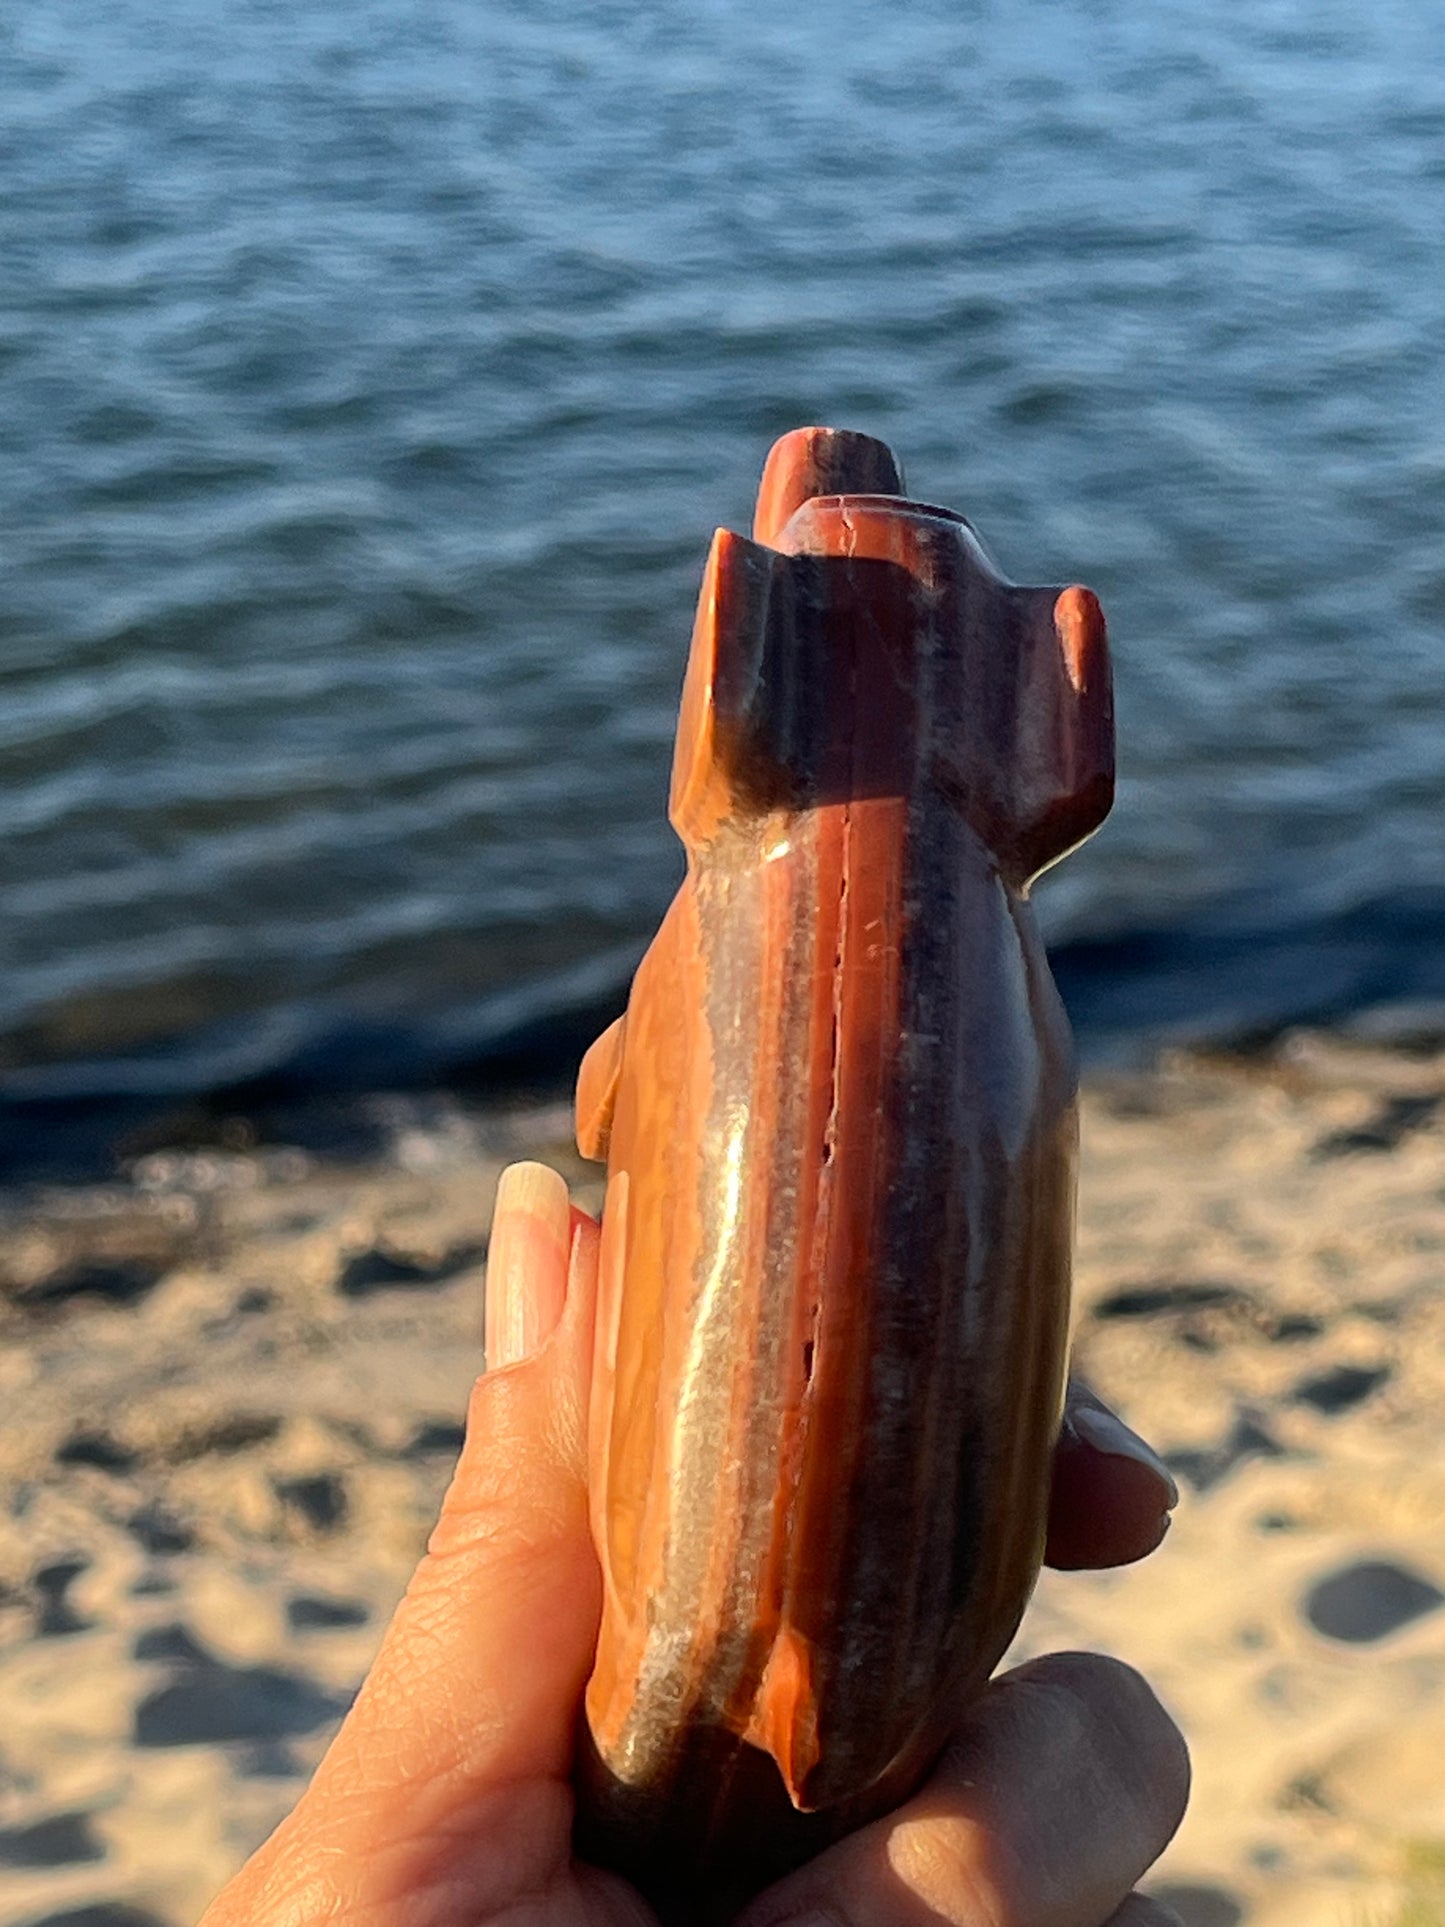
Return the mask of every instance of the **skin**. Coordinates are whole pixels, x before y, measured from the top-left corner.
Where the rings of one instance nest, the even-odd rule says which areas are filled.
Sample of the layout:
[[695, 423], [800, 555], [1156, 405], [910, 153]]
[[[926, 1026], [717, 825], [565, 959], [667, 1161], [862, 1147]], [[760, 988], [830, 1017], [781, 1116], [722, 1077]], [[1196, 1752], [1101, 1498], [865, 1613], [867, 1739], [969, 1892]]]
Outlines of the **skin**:
[[[465, 1446], [433, 1537], [352, 1710], [297, 1808], [212, 1904], [201, 1927], [485, 1927], [654, 1927], [656, 1916], [622, 1879], [575, 1861], [571, 1848], [573, 1740], [598, 1628], [600, 1583], [587, 1525], [585, 1443], [599, 1228], [568, 1203], [562, 1179], [533, 1165], [504, 1177], [492, 1237], [487, 1328], [494, 1365], [472, 1391]], [[1132, 1890], [1178, 1827], [1188, 1790], [1183, 1741], [1142, 1678], [1096, 1654], [1044, 1658], [1000, 1677], [959, 1717], [954, 1740], [923, 1789], [893, 1814], [853, 1835], [748, 1905], [739, 1927], [1178, 1927], [1170, 1910]], [[1166, 1532], [1173, 1487], [1152, 1452], [1088, 1394], [1075, 1390], [1055, 1461], [1049, 1562], [1072, 1567], [1121, 1565], [1151, 1552]]]

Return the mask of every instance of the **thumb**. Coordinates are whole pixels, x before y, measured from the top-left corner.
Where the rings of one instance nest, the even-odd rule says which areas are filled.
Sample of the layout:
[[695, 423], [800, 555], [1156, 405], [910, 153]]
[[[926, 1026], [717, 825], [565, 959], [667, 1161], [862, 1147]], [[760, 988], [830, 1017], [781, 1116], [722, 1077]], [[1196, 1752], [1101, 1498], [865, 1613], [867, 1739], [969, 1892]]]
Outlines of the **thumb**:
[[568, 1863], [572, 1808], [568, 1785], [578, 1704], [593, 1659], [601, 1586], [587, 1525], [585, 1446], [598, 1239], [597, 1224], [569, 1205], [564, 1180], [543, 1166], [522, 1164], [503, 1174], [489, 1257], [487, 1331], [491, 1356], [536, 1346], [531, 1355], [488, 1372], [474, 1387], [461, 1457], [430, 1544], [351, 1711], [300, 1805], [242, 1875], [237, 1920], [263, 1918], [280, 1902], [300, 1917], [365, 1916], [396, 1898], [463, 1888], [478, 1916], [546, 1883]]

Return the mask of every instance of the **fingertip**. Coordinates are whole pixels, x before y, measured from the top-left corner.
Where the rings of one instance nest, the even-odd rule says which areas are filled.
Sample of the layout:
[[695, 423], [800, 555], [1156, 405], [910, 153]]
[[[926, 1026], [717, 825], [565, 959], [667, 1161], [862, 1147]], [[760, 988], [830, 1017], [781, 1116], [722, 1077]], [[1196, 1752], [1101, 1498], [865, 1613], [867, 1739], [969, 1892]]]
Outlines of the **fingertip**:
[[1102, 1456], [1136, 1466], [1148, 1473], [1161, 1490], [1164, 1510], [1172, 1510], [1180, 1500], [1178, 1486], [1167, 1464], [1146, 1440], [1131, 1428], [1111, 1409], [1088, 1395], [1078, 1394], [1070, 1401], [1064, 1425], [1085, 1445]]
[[488, 1253], [484, 1315], [484, 1350], [488, 1371], [519, 1363], [536, 1352], [556, 1328], [565, 1304], [573, 1239], [572, 1212], [565, 1180], [549, 1166], [527, 1160], [507, 1167], [499, 1180]]
[[486, 1281], [486, 1368], [472, 1388], [461, 1469], [507, 1454], [502, 1440], [543, 1427], [555, 1451], [578, 1478], [585, 1479], [585, 1444], [600, 1226], [590, 1214], [571, 1203], [564, 1180], [547, 1166], [525, 1163], [508, 1167], [499, 1181]]
[[1146, 1476], [1125, 1466], [1107, 1464], [1091, 1456], [1061, 1454], [1056, 1458], [1048, 1516], [1045, 1563], [1059, 1571], [1114, 1569], [1138, 1562], [1158, 1549], [1171, 1528], [1172, 1515], [1160, 1508], [1156, 1485]]
[[988, 1690], [1023, 1687], [1052, 1696], [1047, 1724], [1060, 1734], [1071, 1728], [1093, 1743], [1100, 1757], [1107, 1760], [1115, 1783], [1133, 1790], [1144, 1830], [1156, 1841], [1151, 1859], [1169, 1842], [1184, 1816], [1191, 1787], [1192, 1767], [1185, 1737], [1149, 1680], [1133, 1666], [1116, 1657], [1082, 1650], [1048, 1654], [1015, 1668]]
[[1152, 1448], [1091, 1394], [1075, 1386], [1071, 1394], [1053, 1461], [1045, 1559], [1050, 1566], [1062, 1570], [1098, 1569], [1132, 1564], [1155, 1550], [1165, 1537], [1179, 1492], [1169, 1468]]

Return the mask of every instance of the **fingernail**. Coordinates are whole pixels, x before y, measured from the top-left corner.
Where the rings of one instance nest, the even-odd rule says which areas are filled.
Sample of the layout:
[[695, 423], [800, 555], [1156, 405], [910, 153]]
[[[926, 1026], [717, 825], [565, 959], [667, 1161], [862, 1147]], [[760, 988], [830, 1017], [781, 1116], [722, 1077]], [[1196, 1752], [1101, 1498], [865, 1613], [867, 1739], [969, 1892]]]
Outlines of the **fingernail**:
[[1129, 1460], [1146, 1468], [1162, 1483], [1168, 1493], [1167, 1506], [1171, 1510], [1177, 1505], [1179, 1497], [1177, 1484], [1167, 1465], [1151, 1447], [1109, 1410], [1094, 1405], [1074, 1404], [1069, 1413], [1069, 1424], [1079, 1438], [1094, 1449], [1107, 1456]]
[[537, 1351], [555, 1329], [565, 1302], [571, 1235], [569, 1193], [561, 1175], [539, 1163], [523, 1162], [507, 1167], [499, 1181], [488, 1252], [485, 1292], [484, 1346], [487, 1370], [519, 1362]]

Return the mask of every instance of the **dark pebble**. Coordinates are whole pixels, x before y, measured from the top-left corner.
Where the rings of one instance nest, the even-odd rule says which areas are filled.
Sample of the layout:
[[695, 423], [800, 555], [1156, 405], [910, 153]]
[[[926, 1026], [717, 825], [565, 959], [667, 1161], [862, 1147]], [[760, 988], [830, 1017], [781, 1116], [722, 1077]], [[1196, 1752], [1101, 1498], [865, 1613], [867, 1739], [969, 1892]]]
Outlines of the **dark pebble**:
[[1445, 1593], [1422, 1576], [1387, 1561], [1370, 1561], [1349, 1566], [1318, 1581], [1307, 1595], [1303, 1612], [1313, 1629], [1327, 1637], [1350, 1643], [1370, 1643], [1384, 1638], [1445, 1603]]
[[1347, 1410], [1360, 1403], [1382, 1385], [1391, 1375], [1389, 1366], [1369, 1367], [1341, 1365], [1304, 1380], [1295, 1388], [1292, 1397], [1296, 1402], [1310, 1405], [1323, 1414], [1332, 1415]]
[[214, 1661], [207, 1665], [188, 1669], [142, 1701], [135, 1711], [135, 1744], [148, 1748], [240, 1741], [267, 1741], [310, 1732], [342, 1716], [348, 1703], [303, 1676], [262, 1667], [236, 1669]]
[[23, 1827], [0, 1829], [0, 1865], [16, 1868], [52, 1868], [104, 1859], [105, 1848], [93, 1832], [90, 1815], [83, 1812], [70, 1812], [50, 1816]]
[[54, 1455], [56, 1463], [62, 1466], [86, 1466], [109, 1472], [123, 1473], [132, 1469], [136, 1462], [136, 1455], [105, 1432], [80, 1430], [74, 1433], [58, 1447]]
[[318, 1595], [298, 1595], [289, 1601], [287, 1607], [288, 1624], [293, 1631], [346, 1628], [364, 1625], [370, 1617], [368, 1609], [363, 1602], [329, 1598]]
[[39, 1599], [37, 1634], [42, 1637], [65, 1637], [84, 1631], [91, 1623], [76, 1612], [68, 1597], [69, 1587], [87, 1568], [88, 1561], [80, 1557], [53, 1563], [36, 1571], [32, 1578], [32, 1585]]
[[346, 1487], [340, 1475], [334, 1472], [276, 1482], [275, 1491], [284, 1504], [298, 1512], [309, 1526], [319, 1532], [333, 1531], [344, 1523], [348, 1510]]

